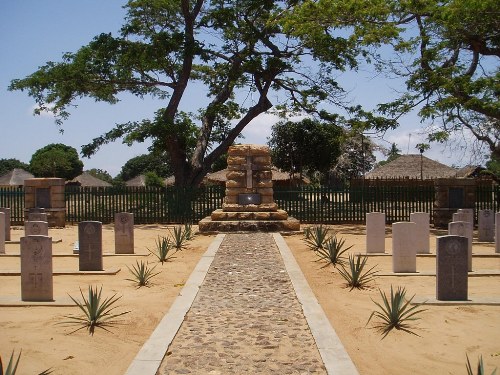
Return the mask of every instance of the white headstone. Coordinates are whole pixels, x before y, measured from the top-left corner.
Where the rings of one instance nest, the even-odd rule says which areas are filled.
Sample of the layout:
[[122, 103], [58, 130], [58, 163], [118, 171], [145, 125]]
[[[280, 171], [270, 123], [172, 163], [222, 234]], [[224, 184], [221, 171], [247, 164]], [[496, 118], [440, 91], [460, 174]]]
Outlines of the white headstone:
[[392, 251], [393, 271], [394, 273], [403, 272], [416, 272], [416, 243], [415, 239], [416, 229], [416, 224], [412, 222], [397, 222], [392, 224]]
[[417, 254], [426, 254], [430, 253], [430, 217], [429, 213], [423, 212], [416, 212], [410, 214], [410, 222], [414, 222], [416, 225], [415, 229], [416, 233], [415, 238], [415, 245]]
[[377, 212], [372, 212], [367, 214], [366, 215], [366, 249], [367, 253], [385, 253], [385, 213]]
[[472, 250], [473, 228], [470, 222], [459, 221], [461, 222], [450, 222], [448, 225], [448, 235], [454, 235], [468, 238], [468, 271], [472, 271]]
[[[4, 230], [0, 230], [0, 254], [5, 254], [5, 232]], [[0, 212], [0, 229], [4, 227], [5, 225], [5, 214], [2, 212]]]
[[494, 242], [495, 223], [495, 219], [494, 212], [488, 209], [486, 210], [479, 210], [478, 215], [478, 240], [482, 242]]
[[115, 254], [134, 254], [134, 216], [132, 213], [122, 212], [115, 214], [115, 225], [114, 229], [115, 237]]
[[473, 224], [473, 228], [474, 226], [474, 209], [470, 208], [468, 209], [458, 209], [457, 212], [458, 213], [467, 215], [467, 219], [461, 221], [467, 221]]
[[5, 215], [5, 222], [3, 228], [4, 228], [5, 236], [5, 241], [10, 241], [11, 239], [11, 210], [10, 208], [2, 207], [1, 209], [0, 207], [0, 212], [4, 213]]

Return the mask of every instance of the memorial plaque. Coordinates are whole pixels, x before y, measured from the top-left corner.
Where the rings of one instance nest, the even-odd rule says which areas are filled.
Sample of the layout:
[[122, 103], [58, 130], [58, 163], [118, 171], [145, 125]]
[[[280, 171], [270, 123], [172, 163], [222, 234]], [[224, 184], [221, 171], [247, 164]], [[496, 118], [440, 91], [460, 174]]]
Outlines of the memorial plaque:
[[448, 207], [451, 208], [460, 208], [464, 206], [464, 202], [465, 198], [464, 193], [464, 188], [460, 187], [450, 187], [448, 196], [449, 198], [449, 203]]
[[455, 235], [459, 236], [466, 237], [468, 241], [468, 247], [467, 245], [468, 253], [468, 271], [472, 271], [472, 250], [473, 228], [471, 222], [458, 221], [460, 222], [450, 222], [448, 225], [448, 235]]
[[45, 221], [28, 221], [26, 222], [25, 223], [25, 236], [35, 235], [48, 236], [48, 223]]
[[[5, 254], [5, 232], [4, 230], [0, 230], [0, 254]], [[0, 229], [4, 227], [5, 225], [5, 214], [2, 212], [0, 212]]]
[[416, 229], [416, 224], [412, 222], [398, 222], [392, 224], [392, 254], [393, 272], [396, 273], [416, 272], [416, 243], [415, 239]]
[[495, 234], [495, 218], [494, 214], [492, 210], [479, 210], [478, 215], [478, 240], [484, 242], [494, 242]]
[[4, 229], [5, 237], [5, 241], [10, 241], [11, 239], [11, 210], [10, 208], [2, 207], [1, 209], [0, 207], [0, 212], [4, 213], [5, 215], [5, 222], [3, 227]]
[[53, 301], [53, 284], [52, 261], [52, 238], [47, 236], [34, 236], [21, 237], [20, 241], [21, 261], [21, 299], [24, 301]]
[[366, 249], [367, 253], [385, 253], [385, 213], [377, 212], [372, 212], [367, 214], [366, 215]]
[[242, 205], [246, 205], [253, 204], [257, 205], [261, 204], [261, 198], [260, 194], [253, 193], [250, 193], [246, 194], [239, 194], [238, 197], [238, 204]]
[[429, 213], [423, 212], [416, 212], [410, 214], [410, 222], [414, 222], [416, 224], [415, 229], [416, 232], [415, 237], [415, 247], [418, 254], [426, 254], [430, 253], [430, 217]]
[[102, 250], [102, 223], [95, 221], [85, 221], [79, 223], [78, 231], [79, 237], [79, 271], [103, 271]]
[[36, 207], [45, 208], [51, 208], [51, 206], [50, 201], [51, 203], [50, 194], [50, 188], [36, 188]]
[[28, 215], [28, 221], [41, 221], [48, 222], [48, 217], [47, 213], [41, 213], [29, 212]]
[[467, 238], [460, 236], [451, 235], [445, 236], [437, 237], [436, 256], [436, 299], [444, 301], [464, 301], [468, 299], [468, 249]]
[[115, 254], [134, 254], [134, 215], [131, 213], [122, 212], [115, 214]]

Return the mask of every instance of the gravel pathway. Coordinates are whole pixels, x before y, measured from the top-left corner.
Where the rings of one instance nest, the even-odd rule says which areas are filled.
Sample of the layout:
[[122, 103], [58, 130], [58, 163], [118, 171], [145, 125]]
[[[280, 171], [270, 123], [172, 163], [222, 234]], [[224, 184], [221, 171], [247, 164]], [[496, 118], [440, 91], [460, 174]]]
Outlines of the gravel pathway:
[[193, 304], [172, 343], [157, 374], [327, 374], [285, 268], [277, 247], [271, 235], [266, 233], [250, 233], [248, 234], [227, 234], [221, 245]]

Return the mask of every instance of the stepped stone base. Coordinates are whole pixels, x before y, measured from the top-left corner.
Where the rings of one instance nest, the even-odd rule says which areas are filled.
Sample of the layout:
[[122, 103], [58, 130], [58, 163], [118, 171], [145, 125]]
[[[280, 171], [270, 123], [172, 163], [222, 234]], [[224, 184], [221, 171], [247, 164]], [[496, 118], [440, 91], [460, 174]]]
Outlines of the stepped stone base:
[[244, 211], [230, 212], [225, 211], [221, 209], [216, 209], [218, 210], [213, 211], [210, 217], [214, 221], [224, 221], [247, 220], [287, 220], [288, 216], [287, 212], [283, 210], [279, 210], [271, 212]]
[[283, 232], [300, 231], [300, 223], [296, 218], [289, 217], [285, 220], [214, 220], [210, 217], [206, 217], [198, 223], [200, 233], [201, 232], [237, 232], [241, 231], [250, 232]]

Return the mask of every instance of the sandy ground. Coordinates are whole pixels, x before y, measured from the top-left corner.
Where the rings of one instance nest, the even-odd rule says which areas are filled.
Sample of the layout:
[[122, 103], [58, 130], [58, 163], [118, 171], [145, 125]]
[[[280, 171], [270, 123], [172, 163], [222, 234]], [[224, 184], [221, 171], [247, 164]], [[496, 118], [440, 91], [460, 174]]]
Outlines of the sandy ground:
[[[23, 352], [17, 374], [37, 374], [48, 368], [54, 368], [54, 374], [123, 374], [139, 349], [168, 309], [214, 236], [197, 236], [188, 245], [187, 249], [177, 253], [175, 259], [156, 268], [162, 273], [154, 278], [152, 287], [136, 288], [127, 278], [132, 277], [127, 268], [142, 258], [156, 264], [156, 259], [148, 253], [147, 248], [153, 249], [157, 235], [168, 235], [168, 227], [157, 225], [135, 227], [135, 256], [104, 256], [104, 269], [118, 267], [122, 270], [116, 275], [80, 275], [54, 276], [54, 295], [56, 299], [69, 295], [79, 297], [79, 287], [86, 291], [88, 285], [103, 286], [103, 296], [121, 295], [116, 312], [131, 311], [120, 319], [121, 324], [111, 328], [111, 333], [99, 329], [92, 337], [84, 330], [69, 334], [75, 329], [56, 324], [64, 320], [64, 316], [79, 313], [76, 307], [0, 307], [0, 353], [6, 362], [12, 350]], [[475, 365], [478, 356], [482, 355], [489, 374], [496, 365], [500, 370], [500, 306], [429, 306], [415, 326], [420, 337], [397, 331], [391, 333], [383, 340], [378, 332], [366, 325], [367, 319], [376, 307], [372, 300], [380, 301], [379, 288], [387, 293], [391, 286], [405, 286], [409, 296], [435, 296], [435, 277], [378, 277], [369, 289], [349, 291], [335, 268], [317, 261], [316, 255], [305, 246], [302, 235], [285, 237], [314, 292], [361, 374], [465, 374], [466, 353]], [[500, 298], [500, 276], [469, 278], [469, 296], [492, 296]], [[51, 229], [49, 235], [62, 242], [53, 244], [53, 254], [72, 254], [73, 244], [77, 237], [77, 227], [69, 226], [63, 229]], [[351, 252], [365, 252], [365, 232], [362, 226], [334, 226], [352, 247]], [[0, 276], [1, 283], [0, 296], [20, 297], [20, 276]], [[476, 258], [472, 261], [474, 270], [500, 270], [500, 258]], [[52, 258], [54, 270], [78, 269], [78, 259], [72, 256]], [[112, 226], [103, 226], [103, 253], [114, 253], [114, 236]], [[370, 257], [369, 264], [384, 272], [391, 272], [391, 257]], [[19, 257], [0, 256], [0, 271], [19, 269]], [[418, 257], [417, 264], [418, 271], [435, 271], [435, 257]], [[474, 243], [474, 254], [494, 254], [494, 245]], [[6, 254], [19, 254], [19, 244], [6, 244]], [[12, 229], [12, 240], [18, 239], [24, 232], [19, 229]], [[435, 235], [440, 233], [433, 232], [430, 252], [435, 253]], [[386, 248], [390, 252], [391, 245], [390, 230], [388, 230]]]

